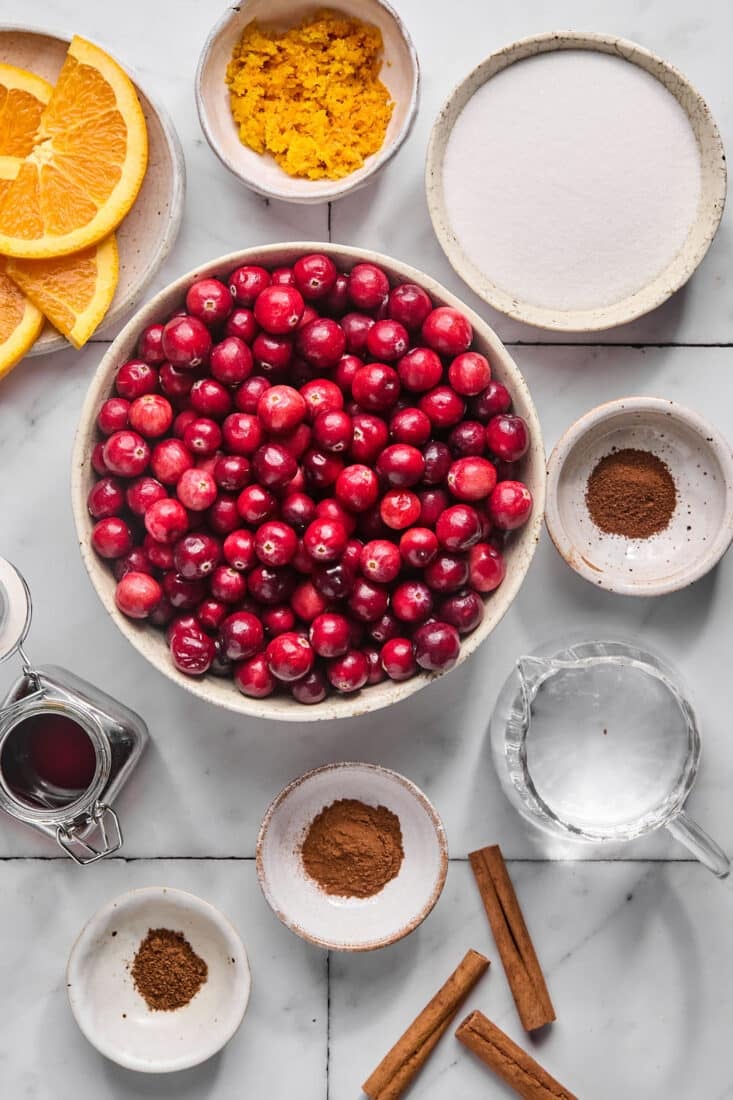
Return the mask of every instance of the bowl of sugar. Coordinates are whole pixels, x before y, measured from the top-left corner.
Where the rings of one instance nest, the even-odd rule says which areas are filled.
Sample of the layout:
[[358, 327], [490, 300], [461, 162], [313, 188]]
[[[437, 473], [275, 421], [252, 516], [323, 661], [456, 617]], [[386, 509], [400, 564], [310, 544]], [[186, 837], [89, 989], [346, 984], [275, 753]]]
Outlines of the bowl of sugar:
[[566, 332], [597, 331], [625, 324], [659, 306], [688, 280], [707, 252], [721, 219], [726, 193], [726, 162], [721, 137], [708, 105], [684, 75], [667, 62], [632, 42], [600, 34], [567, 32], [542, 34], [507, 46], [481, 62], [451, 94], [434, 124], [428, 148], [426, 175], [427, 200], [435, 232], [454, 270], [490, 305], [516, 320], [545, 329]]

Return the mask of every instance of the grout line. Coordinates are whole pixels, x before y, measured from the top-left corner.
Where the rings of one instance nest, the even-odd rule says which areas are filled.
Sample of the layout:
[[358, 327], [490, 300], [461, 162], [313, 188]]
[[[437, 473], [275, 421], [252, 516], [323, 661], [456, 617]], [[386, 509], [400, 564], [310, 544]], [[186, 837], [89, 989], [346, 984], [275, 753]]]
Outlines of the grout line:
[[327, 993], [327, 1016], [326, 1039], [326, 1100], [330, 1100], [330, 1092], [331, 1026], [331, 952], [329, 949], [326, 953], [326, 971]]

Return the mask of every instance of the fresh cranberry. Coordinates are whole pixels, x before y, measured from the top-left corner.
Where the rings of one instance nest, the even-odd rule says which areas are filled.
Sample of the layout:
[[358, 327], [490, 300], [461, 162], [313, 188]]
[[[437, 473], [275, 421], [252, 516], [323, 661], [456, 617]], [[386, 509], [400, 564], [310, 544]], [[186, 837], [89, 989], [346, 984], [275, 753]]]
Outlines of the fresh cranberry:
[[330, 562], [339, 560], [344, 552], [348, 538], [348, 534], [341, 521], [325, 518], [317, 518], [308, 526], [303, 537], [303, 542], [306, 550], [314, 561], [323, 562]]
[[439, 485], [445, 480], [452, 463], [452, 456], [446, 444], [439, 441], [430, 441], [422, 452], [425, 463], [423, 478], [424, 482], [429, 485]]
[[322, 307], [326, 313], [333, 316], [340, 317], [349, 309], [349, 298], [348, 294], [349, 276], [345, 274], [341, 273], [337, 275], [332, 287], [322, 302]]
[[399, 635], [403, 628], [401, 622], [389, 611], [375, 621], [368, 625], [368, 635], [371, 640], [380, 646], [390, 639]]
[[482, 536], [482, 526], [478, 514], [474, 508], [465, 504], [456, 504], [444, 511], [438, 519], [436, 525], [436, 535], [442, 547], [449, 551], [463, 551], [478, 542]]
[[129, 423], [132, 428], [146, 438], [154, 438], [164, 435], [169, 429], [173, 421], [173, 410], [169, 401], [163, 396], [156, 394], [147, 394], [133, 400], [129, 410]]
[[254, 567], [247, 577], [248, 588], [252, 597], [261, 603], [271, 606], [286, 602], [291, 598], [297, 582], [296, 574], [289, 568], [274, 568], [261, 564]]
[[335, 320], [328, 318], [317, 318], [304, 327], [299, 328], [296, 340], [296, 349], [308, 364], [320, 370], [329, 370], [335, 367], [344, 353], [346, 346], [346, 339], [342, 328]]
[[224, 493], [220, 493], [216, 500], [206, 514], [206, 518], [210, 528], [214, 533], [225, 536], [240, 526], [240, 515], [238, 509], [238, 497]]
[[[313, 321], [317, 320], [322, 315], [312, 305], [306, 304], [302, 315], [297, 327], [298, 330], [303, 329]], [[304, 359], [298, 357], [297, 362], [302, 364], [310, 370], [310, 365], [306, 363]]]
[[201, 378], [194, 383], [189, 398], [190, 404], [201, 416], [211, 418], [215, 420], [220, 420], [227, 416], [232, 407], [232, 398], [228, 390], [219, 382], [212, 378]]
[[380, 515], [383, 522], [392, 530], [403, 530], [415, 523], [419, 517], [421, 509], [420, 501], [416, 494], [406, 489], [393, 489], [386, 493], [382, 499], [380, 506]]
[[363, 646], [362, 651], [367, 660], [369, 669], [367, 683], [370, 686], [384, 681], [386, 677], [380, 661], [380, 651], [376, 648], [372, 646]]
[[434, 591], [443, 592], [451, 592], [464, 587], [469, 578], [469, 567], [465, 557], [453, 554], [439, 553], [437, 557], [425, 567], [423, 575], [425, 583]]
[[364, 543], [358, 538], [350, 538], [347, 543], [342, 557], [342, 561], [346, 566], [355, 571], [358, 571], [360, 567], [361, 555]]
[[383, 362], [393, 362], [401, 358], [407, 351], [411, 342], [406, 328], [396, 320], [385, 319], [376, 321], [367, 334], [366, 346], [370, 355]]
[[174, 563], [177, 573], [187, 580], [200, 579], [210, 574], [219, 563], [221, 559], [221, 545], [217, 539], [205, 533], [195, 532], [184, 536], [174, 545]]
[[281, 375], [290, 364], [293, 356], [293, 345], [290, 337], [262, 332], [257, 335], [252, 345], [252, 353], [256, 367], [260, 371], [268, 375]]
[[213, 640], [201, 630], [192, 630], [175, 632], [170, 643], [170, 650], [173, 661], [178, 670], [188, 675], [202, 675], [209, 670], [216, 655], [216, 648]]
[[439, 488], [423, 490], [418, 494], [420, 503], [420, 514], [418, 518], [419, 524], [424, 527], [434, 527], [440, 515], [450, 504], [450, 499], [446, 491]]
[[189, 453], [205, 458], [214, 456], [222, 444], [223, 435], [221, 426], [214, 420], [207, 417], [200, 416], [185, 427], [182, 442]]
[[246, 457], [236, 454], [216, 456], [213, 472], [213, 476], [216, 486], [230, 492], [238, 492], [250, 482], [250, 463]]
[[286, 605], [264, 608], [260, 614], [260, 618], [269, 636], [274, 637], [280, 634], [293, 630], [296, 623], [296, 618], [292, 609]]
[[206, 596], [206, 586], [203, 580], [197, 579], [187, 580], [171, 570], [163, 578], [163, 588], [166, 596], [173, 607], [179, 610], [193, 610]]
[[343, 469], [336, 480], [335, 493], [337, 500], [347, 509], [352, 512], [361, 512], [375, 504], [379, 491], [379, 485], [377, 477], [373, 470], [362, 464], [354, 464]]
[[201, 627], [208, 632], [217, 632], [229, 612], [228, 605], [217, 598], [207, 598], [200, 603], [196, 609], [196, 617]]
[[179, 501], [166, 497], [155, 502], [145, 511], [144, 520], [146, 530], [155, 541], [167, 544], [173, 544], [187, 532], [189, 524], [185, 507]]
[[414, 623], [422, 622], [432, 613], [433, 601], [430, 590], [426, 584], [418, 580], [408, 580], [399, 585], [393, 592], [391, 603], [393, 613], [401, 622]]
[[336, 691], [343, 694], [358, 691], [367, 683], [369, 672], [369, 665], [366, 657], [359, 649], [350, 649], [342, 656], [332, 659], [327, 666], [327, 674], [329, 681]]
[[435, 621], [429, 623], [425, 623], [418, 627], [413, 636], [415, 655], [418, 664], [424, 669], [430, 671], [446, 671], [455, 665], [460, 651], [460, 640], [458, 632], [455, 627], [445, 622]]
[[400, 554], [407, 566], [414, 568], [423, 568], [437, 556], [439, 549], [439, 543], [436, 534], [428, 528], [422, 527], [412, 527], [403, 533], [400, 539], [399, 548]]
[[302, 316], [304, 308], [304, 301], [299, 291], [295, 287], [279, 286], [269, 286], [260, 292], [254, 303], [254, 315], [258, 323], [265, 331], [277, 335], [282, 335], [295, 331]]
[[360, 368], [355, 374], [352, 385], [352, 394], [359, 406], [368, 411], [381, 412], [392, 408], [398, 399], [400, 391], [400, 380], [396, 371], [391, 367], [382, 363], [371, 363]]
[[253, 367], [253, 357], [250, 348], [241, 339], [234, 336], [228, 336], [213, 347], [210, 356], [209, 369], [214, 379], [227, 386], [239, 385], [251, 375]]
[[[303, 421], [291, 432], [278, 436], [278, 443], [283, 447], [298, 461], [310, 447], [312, 439], [312, 431], [309, 425]], [[288, 492], [302, 491], [305, 486], [305, 478], [302, 471], [298, 471], [288, 488]], [[298, 472], [301, 476], [298, 480]]]
[[491, 370], [488, 360], [481, 354], [471, 351], [466, 351], [456, 356], [450, 364], [448, 372], [448, 379], [453, 389], [458, 393], [464, 396], [476, 396], [486, 389], [491, 379]]
[[258, 296], [271, 284], [271, 276], [264, 267], [253, 265], [243, 265], [233, 271], [228, 278], [229, 289], [232, 297], [237, 304], [249, 307], [253, 305]]
[[132, 533], [125, 521], [113, 515], [99, 520], [95, 525], [92, 532], [91, 541], [94, 549], [101, 557], [112, 559], [121, 557], [131, 550], [133, 543]]
[[94, 445], [91, 456], [91, 463], [94, 470], [99, 476], [107, 476], [110, 472], [104, 460], [104, 442], [99, 442]]
[[302, 256], [293, 264], [293, 273], [295, 284], [305, 300], [309, 301], [321, 299], [328, 295], [336, 283], [338, 272], [332, 260], [326, 255], [315, 253]]
[[450, 428], [463, 418], [465, 414], [465, 403], [449, 386], [438, 386], [421, 397], [419, 404], [420, 409], [427, 415], [434, 427], [440, 430]]
[[453, 455], [457, 457], [482, 456], [485, 451], [485, 428], [479, 421], [465, 420], [457, 424], [450, 432], [448, 439], [448, 445]]
[[389, 678], [395, 681], [403, 681], [412, 678], [417, 671], [417, 665], [415, 660], [412, 642], [404, 637], [393, 637], [385, 642], [380, 653], [380, 663]]
[[234, 671], [234, 681], [238, 689], [248, 697], [261, 698], [269, 696], [275, 689], [275, 681], [267, 666], [264, 654], [259, 654], [236, 665]]
[[403, 443], [396, 443], [384, 449], [377, 460], [376, 467], [378, 473], [388, 485], [395, 487], [411, 487], [421, 480], [425, 467], [425, 461], [420, 451], [412, 445]]
[[151, 624], [159, 628], [165, 627], [171, 620], [174, 614], [174, 610], [167, 597], [163, 596], [159, 602], [150, 614], [148, 620]]
[[224, 322], [231, 313], [233, 308], [232, 296], [228, 288], [217, 279], [207, 278], [196, 281], [189, 289], [186, 296], [186, 309], [188, 313], [202, 321], [209, 327], [214, 327]]
[[374, 323], [374, 318], [358, 312], [349, 312], [342, 317], [340, 323], [346, 338], [346, 350], [350, 355], [359, 356], [365, 352], [367, 335]]
[[186, 427], [197, 419], [197, 414], [192, 408], [187, 408], [176, 415], [173, 422], [172, 429], [172, 435], [182, 440]]
[[271, 489], [282, 488], [291, 481], [297, 470], [297, 462], [287, 450], [277, 443], [267, 442], [258, 448], [252, 456], [252, 466], [256, 477], [261, 485]]
[[421, 410], [411, 407], [406, 407], [395, 412], [390, 421], [389, 428], [390, 437], [396, 442], [410, 444], [414, 446], [421, 446], [429, 441], [431, 430], [431, 424], [429, 419]]
[[271, 387], [263, 394], [258, 403], [257, 416], [266, 431], [274, 433], [284, 433], [293, 431], [305, 417], [307, 408], [305, 400], [297, 390], [290, 386], [284, 385], [276, 385]]
[[325, 489], [336, 483], [344, 467], [343, 461], [338, 455], [326, 452], [316, 448], [310, 448], [303, 457], [303, 470], [310, 485], [316, 489]]
[[120, 558], [114, 559], [112, 563], [112, 571], [117, 581], [121, 580], [125, 575], [131, 572], [136, 572], [153, 575], [154, 571], [154, 566], [146, 550], [141, 546], [133, 546], [127, 554]]
[[464, 589], [445, 598], [441, 603], [438, 609], [439, 618], [455, 627], [461, 635], [468, 634], [475, 630], [482, 620], [484, 612], [484, 604], [477, 592], [472, 589]]
[[423, 288], [411, 283], [403, 283], [390, 291], [388, 301], [388, 310], [389, 316], [409, 329], [415, 330], [420, 328], [422, 324], [433, 308], [430, 298]]
[[162, 344], [166, 359], [176, 368], [182, 370], [192, 370], [204, 363], [208, 358], [212, 345], [211, 335], [205, 324], [196, 317], [185, 315], [172, 317], [163, 328]]
[[486, 498], [493, 490], [497, 481], [496, 469], [492, 463], [483, 457], [466, 457], [457, 459], [451, 466], [446, 479], [448, 487], [455, 497], [461, 501], [477, 501]]
[[350, 449], [350, 456], [359, 463], [373, 464], [379, 454], [388, 443], [389, 437], [387, 426], [383, 420], [369, 413], [357, 413], [353, 418], [353, 437]]
[[420, 392], [429, 391], [439, 384], [442, 378], [443, 368], [442, 363], [436, 352], [428, 348], [417, 347], [408, 351], [397, 363], [397, 369], [400, 381], [405, 388], [413, 392]]
[[234, 396], [234, 402], [237, 409], [242, 412], [252, 415], [256, 414], [259, 401], [264, 392], [270, 388], [271, 383], [261, 376], [257, 375], [245, 380], [236, 390]]
[[196, 378], [191, 372], [177, 369], [170, 363], [166, 362], [160, 367], [159, 380], [161, 389], [170, 399], [184, 400], [190, 392]]
[[515, 415], [505, 414], [500, 414], [493, 417], [486, 426], [486, 440], [489, 450], [500, 459], [509, 462], [517, 461], [527, 452], [529, 445], [529, 435], [527, 425], [523, 418]]
[[356, 519], [352, 513], [344, 508], [343, 504], [332, 497], [326, 497], [317, 502], [316, 507], [316, 514], [319, 518], [337, 521], [343, 525], [348, 535], [351, 536], [356, 528]]
[[316, 514], [316, 505], [312, 498], [306, 494], [301, 492], [290, 493], [282, 502], [280, 509], [282, 519], [301, 533], [315, 518]]
[[357, 577], [348, 600], [348, 606], [351, 613], [356, 619], [362, 622], [373, 622], [381, 618], [386, 612], [389, 605], [389, 596], [385, 588], [365, 578]]
[[290, 688], [293, 698], [298, 702], [305, 705], [314, 705], [323, 701], [328, 693], [328, 687], [323, 672], [319, 669], [312, 669], [309, 673], [292, 683]]
[[295, 681], [309, 673], [314, 663], [314, 653], [307, 639], [295, 632], [286, 632], [271, 640], [267, 646], [265, 654], [269, 670], [279, 681], [290, 682]]
[[274, 269], [271, 273], [271, 283], [275, 285], [296, 286], [294, 271], [292, 267], [282, 266]]
[[320, 413], [313, 422], [313, 438], [317, 446], [325, 450], [336, 453], [344, 451], [351, 445], [353, 437], [353, 420], [345, 412], [338, 410]]
[[221, 619], [229, 612], [228, 605], [241, 603], [246, 594], [246, 581], [243, 574], [229, 565], [220, 565], [212, 572], [209, 583], [210, 592], [214, 602], [224, 609]]
[[457, 356], [468, 349], [473, 337], [473, 331], [469, 321], [463, 314], [451, 307], [438, 307], [428, 314], [421, 328], [421, 335], [426, 344], [442, 355], [451, 356]]
[[180, 441], [174, 438], [169, 438], [157, 443], [152, 452], [150, 462], [151, 469], [156, 478], [165, 485], [171, 485], [176, 484], [184, 472], [195, 464], [190, 450]]
[[264, 643], [264, 631], [261, 621], [253, 614], [246, 611], [237, 611], [227, 617], [221, 625], [221, 636], [225, 655], [231, 660], [237, 661], [251, 657], [261, 649]]
[[282, 566], [287, 565], [294, 555], [297, 548], [297, 537], [292, 527], [278, 520], [273, 520], [262, 524], [257, 530], [255, 538], [255, 551], [260, 561], [267, 565], [276, 566]]
[[489, 517], [500, 530], [507, 531], [519, 528], [527, 521], [531, 512], [533, 503], [530, 491], [521, 481], [503, 481], [498, 483], [489, 498], [488, 507]]
[[90, 490], [87, 499], [88, 511], [93, 518], [100, 519], [119, 515], [125, 507], [125, 493], [122, 483], [116, 479], [109, 477], [105, 477], [95, 483]]
[[371, 263], [361, 263], [354, 266], [350, 274], [348, 291], [350, 300], [357, 309], [370, 310], [378, 308], [386, 299], [390, 290], [388, 277], [382, 269]]
[[147, 618], [161, 600], [163, 594], [161, 586], [153, 577], [142, 572], [128, 572], [118, 582], [115, 593], [115, 601], [119, 609], [130, 618], [142, 619]]
[[342, 392], [335, 383], [327, 379], [313, 379], [302, 386], [300, 394], [306, 405], [306, 415], [310, 421], [314, 421], [317, 416], [325, 412], [338, 411], [342, 410], [344, 402]]
[[312, 576], [313, 584], [324, 598], [328, 600], [335, 600], [344, 598], [350, 593], [355, 583], [356, 573], [352, 567], [344, 565], [343, 561], [338, 563], [316, 565], [313, 569]]
[[326, 610], [327, 603], [323, 596], [315, 586], [310, 579], [301, 582], [295, 587], [290, 598], [290, 604], [296, 616], [304, 622], [309, 623]]
[[399, 551], [396, 545], [384, 539], [376, 539], [368, 542], [363, 546], [360, 556], [360, 569], [365, 577], [381, 584], [387, 584], [396, 579], [401, 569], [401, 560]]
[[192, 511], [202, 511], [208, 509], [217, 497], [217, 485], [215, 480], [208, 472], [194, 468], [190, 468], [183, 473], [176, 486], [176, 494], [183, 506]]
[[112, 397], [105, 401], [101, 407], [97, 417], [97, 426], [102, 434], [109, 436], [115, 432], [125, 429], [128, 425], [131, 402], [120, 397]]
[[315, 617], [310, 625], [309, 636], [311, 646], [318, 655], [324, 658], [333, 658], [344, 655], [349, 648], [351, 635], [349, 622], [344, 616], [333, 612], [324, 612]]
[[148, 326], [142, 333], [138, 342], [138, 355], [149, 364], [160, 365], [166, 358], [162, 345], [163, 325], [158, 323]]
[[235, 412], [226, 417], [221, 427], [221, 434], [224, 445], [230, 454], [251, 456], [261, 444], [263, 436], [261, 424], [257, 417], [247, 413]]
[[165, 572], [169, 571], [173, 569], [173, 546], [157, 542], [147, 532], [143, 541], [143, 548], [150, 562], [155, 568]]
[[252, 310], [248, 308], [233, 308], [225, 324], [224, 331], [226, 336], [236, 337], [248, 345], [252, 343], [259, 329]]
[[237, 509], [240, 516], [245, 522], [254, 526], [259, 524], [270, 518], [275, 514], [277, 506], [274, 498], [268, 490], [259, 484], [252, 484], [244, 488], [237, 498]]
[[251, 532], [245, 529], [238, 529], [228, 533], [223, 542], [223, 555], [226, 561], [235, 569], [245, 571], [251, 568], [257, 560], [255, 551], [254, 536]]
[[147, 466], [150, 459], [150, 449], [144, 439], [135, 432], [126, 429], [112, 433], [104, 444], [103, 455], [105, 464], [109, 472], [116, 475], [126, 477], [136, 477], [143, 473]]
[[511, 406], [511, 397], [507, 389], [502, 383], [492, 379], [484, 390], [471, 401], [471, 413], [479, 421], [485, 423], [495, 415], [507, 412]]
[[117, 394], [122, 398], [132, 401], [142, 396], [156, 392], [158, 385], [158, 372], [146, 362], [139, 360], [130, 360], [120, 366], [116, 374], [115, 387]]
[[[185, 614], [183, 615], [176, 615], [169, 623], [166, 630], [166, 640], [169, 645], [175, 633], [183, 631], [193, 630], [196, 631], [201, 629], [195, 614]], [[164, 585], [166, 583], [164, 578]]]

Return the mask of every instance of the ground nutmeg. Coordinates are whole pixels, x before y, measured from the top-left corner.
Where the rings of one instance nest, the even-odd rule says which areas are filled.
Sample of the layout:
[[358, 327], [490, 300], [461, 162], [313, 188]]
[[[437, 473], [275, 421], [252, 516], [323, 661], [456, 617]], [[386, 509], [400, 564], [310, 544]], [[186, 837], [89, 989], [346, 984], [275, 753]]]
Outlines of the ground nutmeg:
[[305, 870], [328, 895], [366, 898], [378, 893], [390, 880], [397, 876], [404, 856], [399, 818], [384, 806], [373, 807], [355, 799], [341, 799], [324, 808], [311, 822], [301, 848], [301, 854]]
[[668, 467], [657, 455], [644, 450], [628, 448], [606, 454], [596, 465], [588, 478], [585, 497], [591, 519], [598, 528], [606, 533], [633, 539], [645, 539], [665, 529], [668, 525], [676, 508], [678, 490]]
[[154, 1010], [170, 1011], [178, 1009], [189, 1003], [207, 979], [208, 969], [206, 962], [197, 955], [183, 933], [163, 928], [150, 929], [139, 947], [131, 966], [131, 973], [136, 988], [149, 1007]]

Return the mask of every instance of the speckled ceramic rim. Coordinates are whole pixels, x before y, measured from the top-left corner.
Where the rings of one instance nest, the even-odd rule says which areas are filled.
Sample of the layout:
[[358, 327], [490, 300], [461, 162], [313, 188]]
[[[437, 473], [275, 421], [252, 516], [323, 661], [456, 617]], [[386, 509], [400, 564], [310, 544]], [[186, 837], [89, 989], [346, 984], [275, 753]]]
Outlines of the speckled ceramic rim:
[[606, 591], [635, 596], [658, 596], [685, 588], [708, 573], [727, 551], [733, 539], [733, 455], [729, 444], [719, 431], [693, 411], [671, 400], [644, 396], [623, 398], [597, 406], [573, 423], [557, 443], [548, 461], [546, 520], [547, 530], [559, 554], [571, 568], [595, 587], [598, 583], [598, 574], [586, 564], [581, 553], [569, 538], [561, 519], [558, 498], [558, 489], [565, 462], [581, 440], [603, 422], [621, 419], [626, 413], [630, 418], [645, 413], [670, 416], [691, 428], [715, 457], [725, 477], [726, 491], [726, 514], [717, 536], [696, 566], [672, 581], [627, 581], [620, 579], [602, 585]]
[[[158, 120], [168, 148], [172, 167], [167, 225], [157, 249], [140, 271], [137, 278], [124, 299], [114, 303], [94, 334], [95, 338], [103, 338], [105, 333], [116, 327], [131, 310], [137, 305], [151, 281], [169, 253], [177, 237], [182, 221], [186, 180], [184, 155], [179, 138], [172, 121], [166, 111], [153, 99], [142, 85], [133, 67], [120, 61], [114, 51], [95, 38], [95, 43], [109, 53], [128, 74]], [[71, 343], [53, 329], [46, 329], [25, 356], [33, 357], [72, 348]], [[12, 24], [1, 24], [0, 33], [21, 33], [55, 39], [67, 46], [70, 42], [70, 35], [60, 30]]]
[[[91, 916], [82, 928], [71, 949], [66, 968], [67, 990], [71, 1009], [77, 1024], [87, 1040], [108, 1059], [130, 1070], [155, 1074], [174, 1072], [191, 1068], [209, 1059], [228, 1043], [240, 1027], [248, 1006], [251, 990], [251, 975], [247, 953], [240, 936], [226, 916], [212, 904], [194, 894], [171, 887], [148, 886], [127, 891], [106, 903]], [[135, 900], [143, 901], [147, 898], [171, 901], [171, 922], [175, 919], [175, 907], [177, 903], [197, 912], [207, 922], [218, 929], [231, 948], [230, 954], [237, 960], [236, 965], [246, 976], [247, 989], [238, 1011], [225, 1031], [218, 1033], [213, 1041], [202, 1041], [196, 1049], [164, 1062], [150, 1063], [129, 1057], [116, 1046], [107, 1046], [98, 1033], [89, 1033], [79, 1009], [77, 989], [84, 986], [80, 976], [82, 964], [80, 958], [82, 946], [96, 937], [107, 924], [114, 911]]]
[[255, 700], [240, 693], [231, 681], [209, 676], [197, 680], [181, 673], [173, 666], [162, 633], [122, 615], [114, 602], [115, 583], [111, 572], [90, 547], [92, 525], [85, 502], [94, 477], [90, 455], [96, 436], [96, 415], [103, 401], [111, 394], [116, 367], [134, 354], [138, 336], [144, 328], [182, 306], [188, 286], [198, 278], [225, 273], [242, 264], [253, 263], [272, 267], [292, 263], [295, 257], [309, 251], [326, 252], [344, 270], [349, 270], [358, 262], [369, 261], [381, 265], [393, 280], [416, 282], [425, 288], [437, 304], [450, 305], [464, 312], [474, 327], [478, 349], [487, 353], [498, 379], [505, 381], [513, 397], [514, 408], [528, 423], [531, 440], [522, 475], [534, 497], [534, 511], [527, 524], [515, 533], [506, 556], [507, 570], [503, 584], [486, 600], [484, 618], [478, 628], [463, 640], [456, 667], [466, 660], [499, 623], [518, 593], [534, 554], [541, 530], [545, 498], [545, 460], [540, 423], [526, 383], [504, 345], [482, 318], [433, 279], [414, 268], [377, 252], [321, 242], [292, 242], [249, 249], [218, 258], [182, 276], [159, 293], [132, 318], [107, 351], [92, 379], [80, 417], [73, 453], [71, 483], [72, 505], [81, 555], [89, 576], [108, 614], [131, 644], [159, 671], [202, 700], [243, 714], [302, 723], [361, 715], [398, 702], [445, 674], [423, 673], [402, 683], [386, 681], [352, 695], [335, 695], [314, 706], [304, 706], [284, 695]]
[[[256, 848], [256, 867], [259, 884], [268, 903], [279, 920], [289, 929], [303, 939], [316, 946], [331, 950], [355, 952], [367, 952], [391, 945], [408, 935], [422, 923], [433, 909], [443, 890], [447, 874], [449, 856], [447, 839], [442, 821], [435, 808], [421, 789], [403, 775], [380, 765], [363, 762], [346, 761], [329, 764], [311, 770], [290, 782], [275, 798], [267, 809], [260, 828]], [[435, 830], [436, 842], [440, 850], [440, 871], [432, 894], [419, 913], [391, 936], [365, 943], [353, 944], [335, 943], [312, 936], [299, 925], [296, 919], [279, 909], [270, 891], [262, 853], [266, 835], [274, 815], [292, 792], [315, 777], [324, 773], [333, 773], [336, 780], [339, 771], [346, 768], [357, 769], [365, 771], [365, 780], [368, 785], [369, 773], [376, 773], [390, 777], [399, 783], [425, 810]]]
[[286, 188], [265, 187], [255, 178], [242, 172], [240, 167], [227, 156], [209, 122], [205, 95], [202, 89], [202, 77], [211, 48], [220, 35], [231, 22], [240, 19], [242, 9], [246, 7], [246, 0], [228, 9], [208, 35], [198, 62], [195, 79], [195, 96], [200, 125], [210, 147], [222, 164], [243, 184], [260, 195], [298, 204], [309, 204], [336, 200], [363, 187], [393, 158], [411, 132], [417, 113], [420, 94], [420, 69], [418, 57], [411, 36], [399, 14], [386, 0], [375, 1], [392, 18], [406, 46], [413, 68], [413, 79], [409, 106], [402, 127], [388, 146], [381, 149], [372, 159], [367, 172], [354, 178], [348, 176], [340, 181], [313, 181], [308, 194], [295, 195]]
[[[727, 180], [726, 159], [721, 137], [707, 103], [682, 73], [666, 61], [633, 42], [609, 35], [567, 31], [540, 34], [508, 45], [485, 59], [455, 88], [443, 106], [431, 131], [426, 158], [426, 188], [428, 207], [436, 235], [452, 267], [477, 294], [496, 309], [515, 320], [549, 330], [565, 332], [585, 332], [600, 331], [630, 322], [656, 308], [686, 283], [704, 257], [718, 229], [725, 203]], [[545, 308], [518, 298], [495, 284], [466, 255], [452, 230], [443, 190], [443, 162], [451, 131], [464, 106], [486, 81], [512, 64], [542, 53], [571, 49], [590, 50], [614, 55], [639, 66], [660, 81], [677, 99], [688, 115], [701, 153], [702, 189], [697, 218], [680, 250], [665, 270], [643, 288], [610, 306], [587, 310], [567, 311]]]

